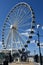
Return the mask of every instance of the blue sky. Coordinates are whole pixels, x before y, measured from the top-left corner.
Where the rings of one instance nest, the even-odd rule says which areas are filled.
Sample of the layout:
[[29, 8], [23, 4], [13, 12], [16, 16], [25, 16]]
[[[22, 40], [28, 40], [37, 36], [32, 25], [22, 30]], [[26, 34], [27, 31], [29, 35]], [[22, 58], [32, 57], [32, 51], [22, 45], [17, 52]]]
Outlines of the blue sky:
[[[31, 7], [32, 5], [33, 11], [34, 9], [36, 19], [36, 23], [38, 23], [42, 25], [43, 27], [43, 0], [0, 0], [0, 42], [2, 37], [1, 35], [2, 33], [2, 27], [5, 19], [8, 13], [14, 5], [15, 5], [20, 2], [25, 2], [29, 4]], [[35, 45], [34, 44], [30, 44], [31, 48], [28, 49], [30, 49], [32, 54], [34, 53], [34, 48], [35, 50], [37, 48], [37, 51], [36, 51], [38, 54], [38, 48], [37, 47], [35, 48]], [[0, 43], [0, 47], [1, 49], [1, 45]], [[41, 49], [42, 50], [43, 52], [43, 49]], [[42, 38], [41, 37], [41, 39], [42, 39]], [[43, 42], [43, 41], [42, 40], [42, 42]], [[33, 49], [32, 50], [32, 48], [33, 48]], [[42, 52], [42, 54], [43, 54], [43, 53]]]

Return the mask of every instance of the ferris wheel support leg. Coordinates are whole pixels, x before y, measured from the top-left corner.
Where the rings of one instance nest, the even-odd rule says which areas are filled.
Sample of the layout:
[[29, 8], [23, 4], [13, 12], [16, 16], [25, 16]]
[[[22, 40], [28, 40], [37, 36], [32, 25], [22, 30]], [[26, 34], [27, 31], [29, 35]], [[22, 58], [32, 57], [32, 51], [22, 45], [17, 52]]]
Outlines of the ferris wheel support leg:
[[13, 30], [12, 28], [12, 33], [11, 38], [12, 36], [11, 41], [11, 56], [13, 53]]
[[13, 52], [12, 48], [11, 51], [11, 57], [13, 53]]

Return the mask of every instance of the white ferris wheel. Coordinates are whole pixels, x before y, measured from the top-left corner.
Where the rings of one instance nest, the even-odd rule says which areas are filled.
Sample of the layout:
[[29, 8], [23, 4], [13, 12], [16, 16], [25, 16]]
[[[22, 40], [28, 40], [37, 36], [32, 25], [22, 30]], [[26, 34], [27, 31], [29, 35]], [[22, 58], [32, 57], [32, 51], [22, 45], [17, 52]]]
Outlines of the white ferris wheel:
[[[13, 7], [9, 13], [8, 14], [5, 20], [2, 31], [2, 42], [3, 48], [10, 49], [15, 49], [16, 50], [21, 49], [26, 47], [27, 41], [29, 37], [29, 32], [30, 34], [29, 29], [33, 30], [35, 26], [34, 23], [35, 25], [35, 17], [33, 9], [29, 6], [31, 5], [26, 4], [28, 3], [22, 2], [20, 3], [19, 3]], [[31, 37], [31, 36], [30, 35], [30, 37]]]

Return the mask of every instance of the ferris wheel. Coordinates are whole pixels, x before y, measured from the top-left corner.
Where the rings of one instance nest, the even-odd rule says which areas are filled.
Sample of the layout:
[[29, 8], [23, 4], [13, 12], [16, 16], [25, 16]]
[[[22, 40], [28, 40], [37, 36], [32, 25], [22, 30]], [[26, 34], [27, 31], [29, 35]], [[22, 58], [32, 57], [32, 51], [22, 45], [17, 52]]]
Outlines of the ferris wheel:
[[11, 10], [8, 14], [5, 20], [2, 31], [2, 44], [3, 48], [12, 49], [10, 48], [15, 49], [16, 49], [16, 50], [24, 48], [24, 47], [27, 43], [27, 42], [29, 35], [29, 29], [32, 29], [30, 30], [34, 29], [35, 25], [34, 27], [35, 21], [34, 23], [35, 19], [35, 18], [33, 10], [30, 6], [31, 5], [26, 4], [28, 3], [22, 2], [17, 4], [11, 9]]

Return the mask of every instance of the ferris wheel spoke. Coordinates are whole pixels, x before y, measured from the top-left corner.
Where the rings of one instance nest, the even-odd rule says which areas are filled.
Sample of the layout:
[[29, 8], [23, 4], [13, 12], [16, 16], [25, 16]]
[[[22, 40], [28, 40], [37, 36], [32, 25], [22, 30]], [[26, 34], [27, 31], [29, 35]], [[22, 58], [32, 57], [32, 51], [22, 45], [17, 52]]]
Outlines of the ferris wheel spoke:
[[15, 10], [9, 15], [14, 15], [9, 17], [14, 17], [15, 15], [15, 18], [17, 14], [17, 10]]
[[19, 23], [19, 21], [20, 23], [23, 18], [25, 14], [21, 14], [21, 17], [19, 14], [18, 18], [19, 16], [18, 21], [18, 25]]
[[8, 21], [4, 21], [9, 25], [11, 25], [11, 21], [10, 23], [9, 20]]
[[[22, 43], [23, 47], [26, 43], [26, 38], [23, 37], [23, 34], [22, 37], [19, 33], [19, 38], [23, 40]], [[23, 41], [24, 41], [24, 42], [23, 43]]]
[[20, 37], [19, 40], [20, 43], [19, 44], [21, 49], [23, 47], [23, 43], [22, 45], [21, 42]]
[[[21, 18], [18, 19], [18, 25], [20, 23], [24, 16], [24, 13], [23, 15], [22, 13]], [[19, 21], [19, 19], [20, 19], [20, 20]]]
[[14, 42], [17, 38], [16, 39], [16, 34], [14, 30], [13, 32], [14, 36], [13, 37]]
[[11, 26], [13, 22], [14, 23], [17, 18], [17, 12], [16, 12], [12, 14], [11, 15], [11, 16], [9, 20], [10, 23], [11, 21]]
[[10, 35], [7, 40], [6, 47], [7, 48], [10, 43], [8, 42], [11, 41], [10, 38]]
[[19, 37], [20, 44], [19, 42], [20, 48], [21, 50], [24, 45], [21, 41]]
[[20, 15], [20, 9], [19, 7], [17, 14], [18, 15]]
[[19, 33], [16, 31], [16, 33], [17, 33], [19, 37], [23, 42], [24, 44], [24, 41], [21, 37]]
[[19, 30], [17, 30], [22, 32], [27, 31], [19, 28]]
[[[15, 34], [14, 35], [16, 47], [18, 50], [18, 44], [20, 44], [21, 43], [19, 38], [16, 32], [14, 31]], [[19, 39], [19, 40], [18, 41], [18, 39]]]
[[29, 23], [25, 24], [27, 23], [24, 24], [20, 26], [17, 27], [23, 27], [28, 25], [29, 26], [31, 25]]
[[16, 35], [14, 31], [13, 39], [14, 43], [13, 42], [13, 47], [16, 47], [17, 50], [17, 46], [16, 39]]
[[4, 29], [7, 30], [11, 28], [9, 28]]
[[5, 27], [7, 28], [3, 28], [6, 30], [10, 29], [10, 27]]
[[24, 44], [22, 40], [21, 41], [21, 36], [20, 38], [18, 34], [18, 36], [20, 41], [20, 43], [21, 49], [24, 45]]
[[[19, 20], [21, 22], [17, 24], [21, 24], [24, 18], [27, 18], [26, 16], [30, 13], [31, 12], [28, 13]], [[28, 16], [28, 18], [30, 18], [32, 17]]]
[[19, 18], [21, 14], [22, 16], [22, 12], [25, 14], [24, 10], [25, 12], [25, 8], [21, 8], [23, 9], [20, 9], [20, 11], [18, 15], [19, 15]]
[[25, 43], [25, 40], [21, 38], [23, 37], [16, 31], [16, 32], [21, 40], [22, 40], [23, 44]]
[[19, 8], [17, 14], [18, 15], [20, 16], [21, 12], [23, 11], [21, 10], [23, 9]]
[[5, 24], [10, 26], [11, 24], [12, 23], [8, 21], [10, 20], [6, 20], [5, 23]]
[[[13, 22], [14, 19], [11, 19], [10, 17], [9, 22]], [[13, 23], [9, 24], [12, 25], [12, 24]]]
[[[21, 7], [18, 7], [18, 15], [20, 16], [21, 13], [22, 13], [23, 9], [22, 5]], [[22, 7], [22, 8], [21, 8]]]
[[[27, 21], [29, 25], [31, 23], [28, 22], [29, 16], [27, 20], [26, 19], [24, 23], [22, 20], [20, 24], [19, 22], [19, 25], [22, 25], [26, 23]], [[31, 18], [31, 17], [30, 16], [30, 18]], [[30, 20], [30, 22], [31, 22], [31, 21]]]
[[[5, 41], [6, 45], [6, 47], [7, 47], [11, 34], [11, 30], [10, 30], [8, 35]], [[7, 42], [8, 43], [6, 43], [6, 42]]]
[[[28, 22], [28, 23], [27, 22], [28, 21], [30, 21], [31, 17], [27, 17], [27, 19], [23, 21], [25, 21], [25, 22], [21, 21], [22, 22], [18, 24], [20, 25], [24, 25], [23, 24], [27, 23], [28, 24], [32, 24]], [[28, 20], [28, 19], [29, 19], [30, 20]]]
[[10, 26], [7, 22], [6, 25], [7, 27], [11, 27]]

